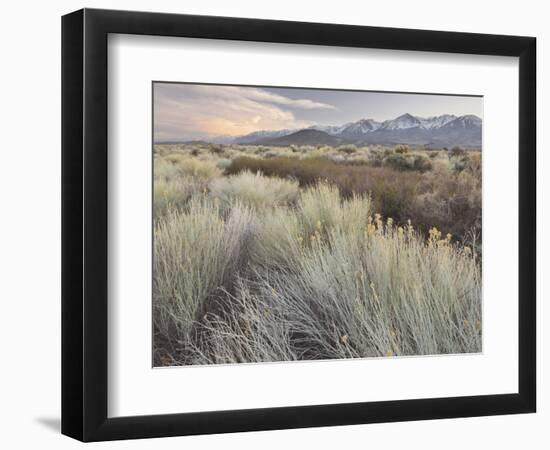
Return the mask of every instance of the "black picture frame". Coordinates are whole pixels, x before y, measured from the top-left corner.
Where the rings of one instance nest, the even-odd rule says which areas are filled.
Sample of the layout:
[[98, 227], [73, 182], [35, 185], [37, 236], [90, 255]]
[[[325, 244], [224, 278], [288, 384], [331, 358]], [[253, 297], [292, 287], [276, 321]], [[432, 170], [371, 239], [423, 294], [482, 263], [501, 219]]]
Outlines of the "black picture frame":
[[[84, 9], [62, 17], [62, 433], [83, 441], [91, 441], [341, 425], [535, 412], [536, 404], [536, 78], [536, 38], [528, 37], [447, 32], [233, 18]], [[519, 312], [519, 392], [506, 394], [321, 405], [108, 418], [107, 413], [108, 384], [107, 379], [107, 257], [108, 251], [107, 210], [107, 37], [111, 33], [351, 47], [490, 55], [514, 56], [519, 58], [519, 280], [518, 302]]]

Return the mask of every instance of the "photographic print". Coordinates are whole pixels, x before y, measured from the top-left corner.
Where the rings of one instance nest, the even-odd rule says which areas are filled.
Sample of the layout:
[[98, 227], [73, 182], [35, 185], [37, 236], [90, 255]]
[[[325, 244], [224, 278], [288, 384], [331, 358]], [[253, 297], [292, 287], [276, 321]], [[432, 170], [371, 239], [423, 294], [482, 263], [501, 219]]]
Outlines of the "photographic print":
[[155, 367], [478, 353], [482, 351], [482, 294], [481, 285], [482, 249], [482, 141], [483, 97], [465, 95], [154, 82], [153, 88], [153, 363]]

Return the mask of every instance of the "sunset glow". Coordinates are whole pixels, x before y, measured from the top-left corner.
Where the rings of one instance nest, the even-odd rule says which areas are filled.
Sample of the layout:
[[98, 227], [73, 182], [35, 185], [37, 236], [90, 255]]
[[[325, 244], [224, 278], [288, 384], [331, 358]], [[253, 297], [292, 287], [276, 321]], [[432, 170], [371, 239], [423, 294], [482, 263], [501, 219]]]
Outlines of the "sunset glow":
[[261, 130], [275, 130], [304, 128], [314, 125], [336, 125], [365, 118], [381, 120], [395, 117], [406, 112], [426, 117], [441, 114], [474, 114], [482, 118], [483, 112], [477, 97], [433, 95], [311, 89], [208, 85], [155, 82], [154, 87], [154, 142], [182, 141], [238, 136]]

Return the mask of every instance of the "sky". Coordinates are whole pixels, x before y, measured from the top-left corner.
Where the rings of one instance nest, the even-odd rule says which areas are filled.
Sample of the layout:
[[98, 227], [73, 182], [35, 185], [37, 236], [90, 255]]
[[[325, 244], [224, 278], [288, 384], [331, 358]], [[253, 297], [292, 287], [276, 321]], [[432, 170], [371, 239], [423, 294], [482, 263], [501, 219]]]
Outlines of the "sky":
[[404, 113], [422, 117], [429, 117], [444, 114], [464, 115], [472, 113], [483, 119], [483, 101], [481, 97], [445, 95], [315, 89], [237, 86], [154, 82], [154, 110], [153, 125], [155, 142], [182, 141], [215, 138], [222, 136], [238, 136], [261, 130], [297, 129], [315, 125], [338, 125], [368, 118], [381, 121], [395, 118]]

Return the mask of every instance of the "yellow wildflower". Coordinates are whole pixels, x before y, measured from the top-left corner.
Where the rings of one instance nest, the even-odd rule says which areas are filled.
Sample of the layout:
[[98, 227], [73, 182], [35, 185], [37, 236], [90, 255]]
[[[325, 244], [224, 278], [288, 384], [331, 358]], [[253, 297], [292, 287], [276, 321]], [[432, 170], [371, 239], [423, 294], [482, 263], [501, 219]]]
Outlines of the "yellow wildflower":
[[376, 228], [372, 223], [368, 223], [366, 231], [367, 231], [367, 235], [371, 235], [375, 233]]

